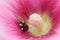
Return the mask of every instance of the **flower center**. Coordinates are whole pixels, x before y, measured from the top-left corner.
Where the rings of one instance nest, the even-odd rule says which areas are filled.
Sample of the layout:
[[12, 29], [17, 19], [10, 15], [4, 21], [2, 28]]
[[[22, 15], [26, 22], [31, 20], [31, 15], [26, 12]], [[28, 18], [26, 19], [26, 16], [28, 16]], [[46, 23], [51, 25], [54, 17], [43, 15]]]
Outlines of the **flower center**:
[[40, 14], [35, 13], [31, 15], [30, 16], [28, 21], [29, 31], [31, 34], [31, 35], [36, 36], [40, 36], [48, 34], [51, 29], [51, 20], [49, 16], [45, 14], [42, 14], [40, 17]]
[[51, 18], [46, 14], [40, 14], [42, 15], [35, 13], [31, 15], [30, 15], [27, 23], [25, 23], [23, 19], [18, 16], [18, 20], [19, 24], [20, 27], [23, 32], [28, 32], [33, 36], [40, 36], [48, 34], [52, 27], [51, 28], [52, 24], [51, 26], [52, 22], [51, 24]]

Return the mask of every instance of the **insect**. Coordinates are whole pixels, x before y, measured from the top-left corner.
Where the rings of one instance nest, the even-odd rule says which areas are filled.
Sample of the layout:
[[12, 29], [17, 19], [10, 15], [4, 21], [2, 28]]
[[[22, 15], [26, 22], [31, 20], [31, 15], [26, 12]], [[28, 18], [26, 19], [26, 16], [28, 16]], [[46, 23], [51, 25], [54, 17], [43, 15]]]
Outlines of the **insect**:
[[18, 18], [20, 28], [23, 32], [27, 32], [29, 28], [27, 24], [19, 17]]

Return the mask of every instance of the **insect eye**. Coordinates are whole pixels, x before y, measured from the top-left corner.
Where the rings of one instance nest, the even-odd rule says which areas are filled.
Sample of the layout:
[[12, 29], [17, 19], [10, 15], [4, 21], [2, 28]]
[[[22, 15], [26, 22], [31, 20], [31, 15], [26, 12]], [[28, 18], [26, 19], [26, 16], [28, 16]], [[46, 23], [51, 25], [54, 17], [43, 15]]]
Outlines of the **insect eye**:
[[29, 31], [27, 30], [29, 29], [27, 24], [23, 23], [19, 25], [21, 26], [20, 27], [23, 32]]
[[28, 29], [28, 25], [24, 25], [23, 30], [21, 31], [25, 32], [28, 31], [29, 27]]

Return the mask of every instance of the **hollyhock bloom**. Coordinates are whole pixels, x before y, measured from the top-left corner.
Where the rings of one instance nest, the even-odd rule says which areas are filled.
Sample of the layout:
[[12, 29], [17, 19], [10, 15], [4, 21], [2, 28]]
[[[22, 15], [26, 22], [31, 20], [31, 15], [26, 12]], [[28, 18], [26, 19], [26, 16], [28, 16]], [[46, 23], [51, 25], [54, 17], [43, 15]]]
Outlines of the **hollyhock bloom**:
[[[60, 40], [60, 0], [0, 0], [0, 40]], [[29, 31], [24, 33], [24, 32], [21, 31], [24, 29], [20, 29], [20, 26], [23, 26], [18, 24], [20, 23], [17, 22], [20, 22], [20, 16], [24, 22], [28, 25], [29, 29], [26, 29]]]

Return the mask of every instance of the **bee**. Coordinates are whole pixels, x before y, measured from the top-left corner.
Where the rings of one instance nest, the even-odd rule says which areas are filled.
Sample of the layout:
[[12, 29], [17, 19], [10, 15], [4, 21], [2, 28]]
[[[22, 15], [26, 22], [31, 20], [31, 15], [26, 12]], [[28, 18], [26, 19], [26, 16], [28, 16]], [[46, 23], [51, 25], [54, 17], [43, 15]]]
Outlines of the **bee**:
[[23, 32], [27, 32], [29, 28], [28, 25], [23, 21], [25, 20], [22, 20], [18, 15], [18, 20], [20, 28]]

